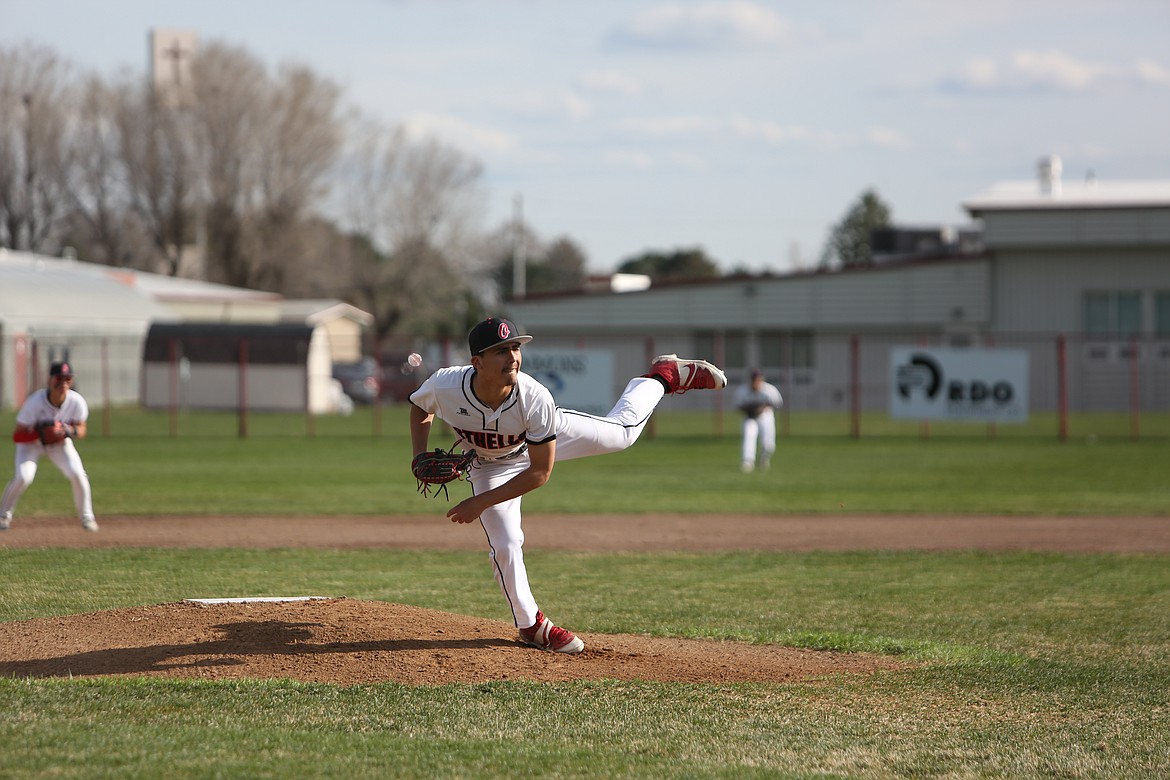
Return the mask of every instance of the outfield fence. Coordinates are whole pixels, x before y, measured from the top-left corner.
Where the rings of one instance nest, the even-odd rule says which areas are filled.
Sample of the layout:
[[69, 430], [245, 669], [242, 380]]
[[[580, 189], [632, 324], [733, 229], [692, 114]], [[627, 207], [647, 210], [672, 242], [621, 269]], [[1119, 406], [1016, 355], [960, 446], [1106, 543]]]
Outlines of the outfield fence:
[[[778, 416], [781, 436], [1016, 436], [1170, 438], [1170, 338], [1101, 339], [1072, 334], [1003, 334], [975, 339], [924, 335], [919, 333], [869, 331], [818, 335], [705, 333], [679, 334], [622, 333], [541, 337], [542, 349], [587, 350], [612, 356], [612, 386], [596, 388], [600, 397], [613, 400], [630, 377], [643, 374], [652, 355], [667, 351], [706, 357], [725, 368], [732, 390], [756, 367], [780, 389], [786, 401]], [[144, 335], [0, 335], [0, 409], [14, 411], [29, 393], [45, 384], [50, 362], [69, 359], [76, 374], [75, 387], [90, 402], [91, 417], [117, 407], [139, 408], [158, 417], [167, 435], [188, 434], [179, 423], [186, 412], [221, 412], [236, 417], [235, 434], [248, 437], [250, 416], [274, 413], [304, 414], [306, 433], [317, 433], [319, 419], [369, 410], [375, 433], [381, 429], [381, 409], [398, 404], [436, 367], [466, 361], [461, 342], [419, 345], [424, 365], [414, 372], [404, 360], [408, 347], [373, 345], [367, 349], [381, 392], [368, 397], [346, 397], [332, 375], [328, 337], [309, 329], [256, 327], [217, 337], [167, 337], [149, 343]], [[891, 356], [904, 348], [1014, 351], [1027, 355], [1028, 418], [1014, 423], [896, 419], [890, 412], [896, 379]], [[659, 409], [709, 419], [706, 429], [720, 436], [739, 430], [732, 392], [670, 396]]]

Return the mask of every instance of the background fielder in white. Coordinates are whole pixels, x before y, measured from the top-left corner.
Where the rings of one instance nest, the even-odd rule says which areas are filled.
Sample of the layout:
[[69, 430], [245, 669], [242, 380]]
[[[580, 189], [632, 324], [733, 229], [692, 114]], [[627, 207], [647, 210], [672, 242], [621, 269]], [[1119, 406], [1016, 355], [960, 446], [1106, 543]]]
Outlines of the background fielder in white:
[[35, 478], [40, 457], [47, 456], [70, 482], [76, 510], [84, 528], [91, 531], [98, 530], [93, 511], [91, 486], [79, 454], [71, 437], [52, 445], [43, 445], [36, 436], [36, 428], [39, 424], [56, 421], [72, 425], [75, 438], [84, 438], [87, 432], [88, 405], [84, 398], [70, 387], [73, 379], [72, 370], [67, 362], [56, 362], [50, 369], [49, 386], [35, 391], [25, 400], [17, 414], [13, 438], [15, 442], [14, 475], [0, 498], [0, 530], [8, 528], [18, 501]]
[[763, 471], [768, 469], [776, 447], [775, 411], [784, 403], [781, 394], [775, 386], [765, 381], [761, 372], [753, 368], [748, 382], [736, 389], [735, 406], [743, 413], [741, 469], [745, 472], [752, 472], [758, 464]]

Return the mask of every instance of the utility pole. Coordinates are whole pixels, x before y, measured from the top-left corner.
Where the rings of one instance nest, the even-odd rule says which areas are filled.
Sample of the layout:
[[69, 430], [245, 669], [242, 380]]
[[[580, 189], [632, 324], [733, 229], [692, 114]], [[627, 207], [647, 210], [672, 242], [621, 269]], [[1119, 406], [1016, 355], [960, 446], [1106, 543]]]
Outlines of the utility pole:
[[518, 193], [514, 200], [513, 266], [513, 299], [522, 300], [526, 295], [526, 244], [524, 234], [522, 211], [522, 198]]

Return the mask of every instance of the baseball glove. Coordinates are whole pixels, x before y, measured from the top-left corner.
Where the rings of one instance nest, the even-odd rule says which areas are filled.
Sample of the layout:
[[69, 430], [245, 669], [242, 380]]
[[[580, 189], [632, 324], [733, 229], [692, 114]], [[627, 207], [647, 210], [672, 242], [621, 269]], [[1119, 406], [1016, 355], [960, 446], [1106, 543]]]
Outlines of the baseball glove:
[[75, 428], [68, 424], [58, 421], [41, 423], [37, 427], [37, 433], [40, 440], [44, 445], [54, 445], [74, 436], [75, 432]]
[[469, 468], [475, 457], [475, 453], [455, 453], [453, 444], [452, 451], [445, 451], [439, 448], [416, 455], [412, 461], [412, 472], [418, 482], [418, 492], [425, 496], [429, 496], [433, 488], [436, 498], [440, 492], [448, 499], [447, 484], [457, 479], [465, 479]]
[[746, 404], [739, 407], [740, 409], [747, 418], [757, 418], [769, 407], [765, 404]]

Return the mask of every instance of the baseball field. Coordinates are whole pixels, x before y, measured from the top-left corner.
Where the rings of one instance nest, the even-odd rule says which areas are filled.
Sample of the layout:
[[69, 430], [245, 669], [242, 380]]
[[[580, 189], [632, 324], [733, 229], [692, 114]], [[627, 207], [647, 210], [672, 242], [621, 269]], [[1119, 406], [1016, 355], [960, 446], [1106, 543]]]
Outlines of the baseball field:
[[1167, 777], [1170, 771], [1170, 448], [1165, 438], [1000, 436], [934, 430], [929, 437], [804, 435], [783, 439], [769, 473], [740, 474], [737, 431], [712, 432], [710, 417], [661, 413], [652, 433], [626, 453], [560, 464], [551, 483], [525, 499], [528, 573], [544, 610], [587, 642], [581, 657], [541, 653], [519, 645], [489, 568], [481, 529], [445, 521], [446, 502], [416, 495], [403, 409], [314, 422], [274, 415], [252, 417], [249, 438], [237, 438], [233, 417], [185, 415], [179, 422], [137, 412], [116, 412], [107, 437], [95, 420], [81, 445], [102, 530], [89, 535], [73, 519], [68, 485], [46, 460], [0, 543], [0, 777], [512, 777]]

